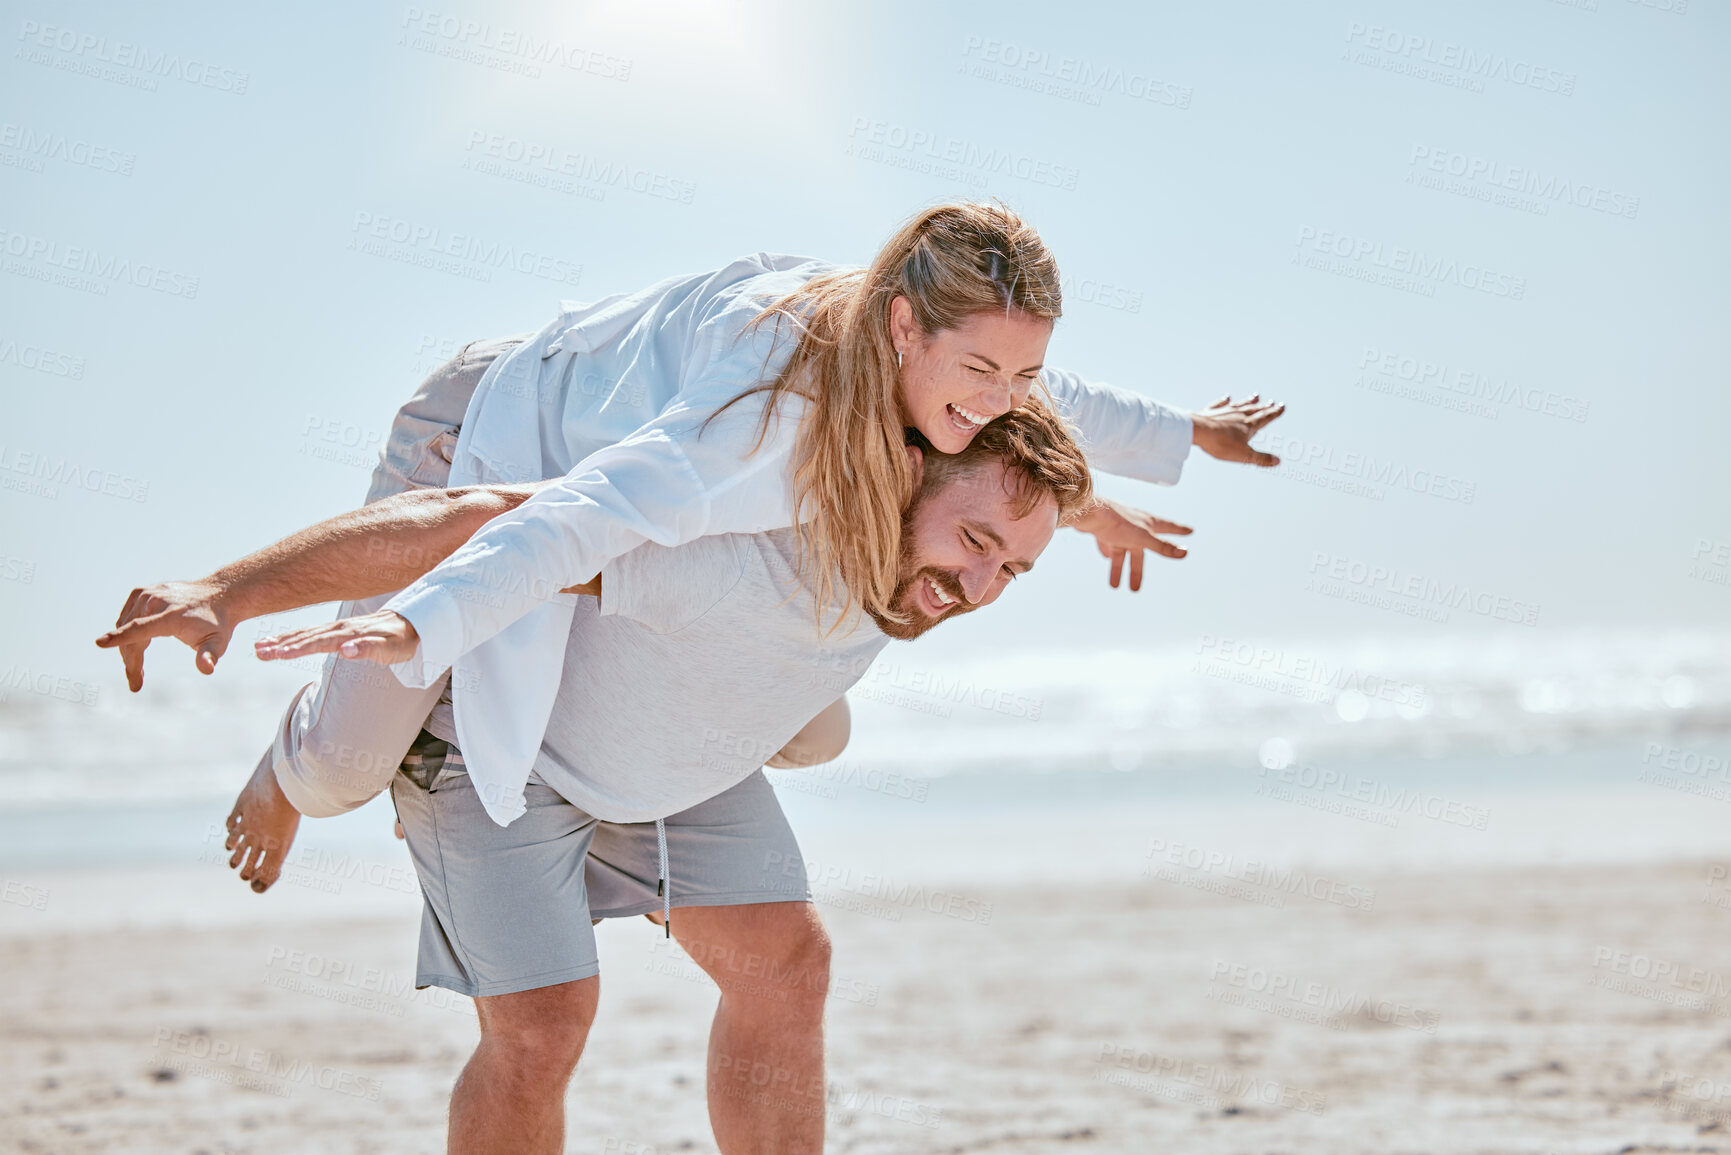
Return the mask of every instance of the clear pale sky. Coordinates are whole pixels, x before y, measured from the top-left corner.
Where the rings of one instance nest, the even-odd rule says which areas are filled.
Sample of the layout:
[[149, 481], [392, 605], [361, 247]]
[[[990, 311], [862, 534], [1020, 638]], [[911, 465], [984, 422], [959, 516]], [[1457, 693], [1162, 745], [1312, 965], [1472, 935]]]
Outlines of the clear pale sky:
[[[1108, 482], [1106, 491], [1197, 527], [1189, 560], [1153, 563], [1142, 595], [1110, 594], [1092, 545], [1068, 534], [999, 610], [939, 632], [937, 648], [1171, 646], [1204, 634], [1288, 637], [1723, 627], [1731, 620], [1727, 176], [1731, 19], [1719, 4], [1663, 0], [1077, 6], [624, 0], [598, 4], [172, 6], [72, 3], [10, 5], [0, 100], [0, 398], [0, 664], [102, 679], [120, 693], [119, 663], [89, 646], [135, 583], [195, 575], [361, 499], [379, 437], [422, 375], [466, 340], [540, 328], [563, 299], [592, 299], [766, 249], [863, 263], [902, 217], [934, 199], [999, 195], [1038, 225], [1065, 269], [1068, 301], [1050, 361], [1185, 406], [1258, 390], [1290, 402], [1275, 447], [1312, 465], [1276, 477], [1194, 456], [1177, 489]], [[1456, 583], [1538, 610], [1535, 631], [1458, 610], [1445, 625], [1307, 590], [1312, 574], [1332, 567], [1393, 582]]]

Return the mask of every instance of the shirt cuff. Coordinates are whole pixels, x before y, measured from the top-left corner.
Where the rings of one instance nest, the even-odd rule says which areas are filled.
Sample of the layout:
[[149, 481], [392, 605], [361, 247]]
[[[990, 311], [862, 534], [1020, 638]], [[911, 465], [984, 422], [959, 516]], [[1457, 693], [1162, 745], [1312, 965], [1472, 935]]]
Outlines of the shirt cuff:
[[609, 560], [598, 575], [600, 582], [599, 615], [606, 616], [623, 614], [630, 617], [630, 586], [629, 563], [625, 561], [633, 551]]
[[410, 658], [388, 667], [404, 686], [415, 689], [428, 688], [453, 666], [461, 651], [464, 625], [454, 599], [439, 588], [417, 584], [391, 598], [383, 608], [397, 613], [411, 623], [419, 637], [418, 649]]
[[1181, 476], [1182, 470], [1193, 443], [1194, 433], [1194, 424], [1189, 412], [1173, 411], [1172, 420], [1163, 423], [1154, 440], [1155, 460], [1169, 464], [1169, 479], [1166, 484], [1176, 484]]

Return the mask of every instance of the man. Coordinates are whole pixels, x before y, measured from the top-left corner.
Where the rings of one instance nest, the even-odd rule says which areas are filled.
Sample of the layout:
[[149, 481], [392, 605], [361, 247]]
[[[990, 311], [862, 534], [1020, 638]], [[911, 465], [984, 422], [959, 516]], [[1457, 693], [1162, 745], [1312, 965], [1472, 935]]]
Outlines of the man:
[[[1034, 401], [988, 424], [964, 452], [950, 457], [909, 449], [918, 487], [905, 516], [895, 617], [841, 623], [827, 634], [815, 624], [824, 612], [798, 574], [794, 532], [704, 537], [673, 549], [647, 544], [614, 561], [582, 592], [550, 726], [524, 795], [525, 813], [505, 827], [491, 820], [461, 764], [445, 694], [391, 788], [426, 897], [417, 981], [474, 995], [483, 1037], [453, 1091], [449, 1149], [460, 1152], [561, 1150], [564, 1089], [582, 1051], [599, 992], [591, 918], [660, 913], [723, 990], [710, 1042], [710, 1113], [721, 1151], [818, 1151], [823, 1135], [822, 1006], [828, 983], [828, 944], [802, 877], [788, 878], [784, 864], [804, 861], [759, 767], [853, 682], [890, 637], [915, 638], [943, 619], [987, 605], [1042, 552], [1060, 522], [1093, 506], [1087, 462], [1055, 415]], [[201, 649], [249, 616], [397, 587], [450, 552], [496, 510], [523, 500], [531, 486], [403, 494], [309, 529], [198, 582], [134, 592], [122, 623], [100, 643], [140, 648], [152, 637], [174, 635]], [[259, 643], [260, 656], [283, 658], [334, 650], [365, 633], [339, 622]], [[817, 1091], [793, 1110], [765, 1097], [730, 1094], [731, 1070], [786, 1071], [786, 1085]], [[734, 947], [764, 956], [782, 985], [737, 976], [718, 963]]]
[[[657, 413], [660, 397], [641, 385], [634, 365], [645, 356], [646, 324], [665, 303], [654, 289], [576, 309], [540, 334], [472, 342], [425, 380], [394, 420], [366, 499], [370, 504], [400, 493], [447, 486], [460, 433], [486, 418], [469, 412], [478, 389], [492, 378], [493, 406], [512, 410], [489, 441], [532, 466], [529, 477], [556, 478], [587, 454], [626, 435]], [[354, 809], [385, 789], [446, 684], [411, 689], [371, 663], [332, 656], [317, 679], [297, 693], [228, 817], [230, 864], [256, 892], [265, 892], [277, 878], [302, 816], [331, 816]], [[1275, 460], [1250, 448], [1250, 438], [1284, 409], [1254, 397], [1235, 403], [1228, 397], [1195, 414], [1179, 414], [1151, 401], [1121, 401], [1124, 429], [1106, 454], [1098, 444], [1087, 447], [1096, 464], [1161, 483], [1173, 482], [1192, 443], [1217, 458], [1267, 465]], [[1073, 527], [1092, 533], [1111, 562], [1111, 585], [1116, 588], [1127, 558], [1131, 590], [1140, 589], [1144, 550], [1179, 559], [1186, 551], [1157, 535], [1190, 533], [1189, 528], [1104, 500]], [[179, 612], [186, 631], [204, 614], [195, 662], [208, 675], [226, 648], [230, 630], [211, 618], [198, 590], [183, 586], [164, 593], [189, 599], [173, 607], [161, 598], [127, 607], [128, 612]], [[377, 609], [422, 571], [404, 567], [377, 541], [366, 561], [373, 575], [400, 575], [399, 583], [374, 582], [369, 597], [342, 605], [341, 618]], [[763, 270], [741, 260], [684, 311], [705, 315], [742, 284], [738, 277]], [[451, 512], [483, 512], [482, 521], [508, 508], [494, 496], [471, 489]], [[541, 379], [500, 383], [498, 369], [526, 350]], [[827, 730], [832, 750], [847, 738], [845, 699], [813, 725]], [[141, 689], [143, 644], [121, 644], [129, 685]], [[517, 441], [535, 442], [542, 420], [558, 429], [557, 444], [534, 449]], [[581, 420], [562, 409], [573, 389], [585, 399]]]

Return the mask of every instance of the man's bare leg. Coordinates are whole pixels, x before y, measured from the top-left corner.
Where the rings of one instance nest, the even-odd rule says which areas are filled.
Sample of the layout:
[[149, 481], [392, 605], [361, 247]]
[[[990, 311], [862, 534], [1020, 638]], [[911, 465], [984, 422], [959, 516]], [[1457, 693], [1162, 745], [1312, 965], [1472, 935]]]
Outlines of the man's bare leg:
[[564, 1149], [564, 1097], [594, 1018], [599, 992], [598, 976], [513, 994], [475, 998], [482, 1039], [454, 1085], [449, 1116], [448, 1155], [559, 1155]]
[[722, 989], [711, 1032], [708, 1053], [708, 1107], [717, 1144], [723, 1155], [812, 1155], [823, 1149], [825, 1108], [823, 1016], [829, 988], [830, 941], [813, 905], [802, 901], [731, 906], [674, 908], [673, 933], [685, 950]]

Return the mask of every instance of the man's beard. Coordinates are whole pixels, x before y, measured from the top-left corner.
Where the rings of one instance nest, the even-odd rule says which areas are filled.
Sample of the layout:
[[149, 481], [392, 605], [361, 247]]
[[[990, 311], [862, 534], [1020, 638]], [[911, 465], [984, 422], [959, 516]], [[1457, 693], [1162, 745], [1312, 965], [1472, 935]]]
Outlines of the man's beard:
[[[919, 637], [939, 623], [966, 612], [971, 608], [954, 574], [931, 568], [922, 568], [900, 579], [892, 594], [890, 605], [905, 620], [893, 621], [874, 613], [870, 615], [883, 633], [892, 639], [909, 640]], [[955, 600], [953, 607], [938, 617], [932, 617], [919, 605], [915, 592], [916, 584], [929, 579], [935, 582], [945, 595]]]

